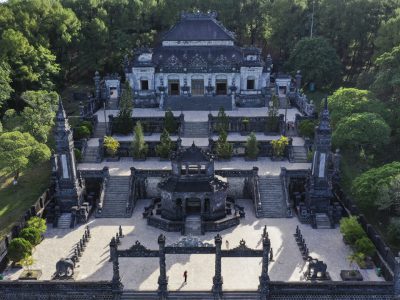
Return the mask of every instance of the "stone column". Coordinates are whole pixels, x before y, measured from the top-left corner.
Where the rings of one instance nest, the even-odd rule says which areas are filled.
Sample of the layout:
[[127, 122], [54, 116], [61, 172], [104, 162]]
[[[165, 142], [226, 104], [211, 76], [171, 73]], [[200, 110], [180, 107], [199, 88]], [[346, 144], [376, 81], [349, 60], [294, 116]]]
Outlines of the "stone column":
[[223, 279], [221, 273], [221, 251], [222, 239], [221, 237], [218, 233], [215, 237], [216, 254], [215, 257], [215, 275], [213, 278], [213, 285], [212, 289], [215, 299], [221, 299], [222, 295], [222, 289]]
[[159, 260], [160, 274], [158, 280], [158, 294], [161, 300], [162, 299], [167, 299], [168, 289], [167, 291], [168, 279], [166, 275], [166, 266], [165, 245], [165, 236], [161, 234], [158, 238], [159, 250]]
[[101, 96], [100, 85], [100, 76], [98, 71], [95, 72], [95, 77], [93, 78], [95, 83], [95, 94], [96, 100], [99, 100]]
[[301, 88], [301, 84], [302, 76], [300, 70], [298, 70], [295, 77], [296, 85], [296, 92], [299, 93]]
[[259, 278], [260, 283], [258, 289], [258, 290], [260, 294], [260, 300], [264, 300], [268, 299], [269, 295], [269, 283], [270, 279], [268, 273], [269, 254], [270, 250], [270, 241], [267, 233], [263, 238], [263, 249], [262, 266], [262, 270], [261, 275]]
[[395, 259], [395, 265], [393, 283], [394, 281], [394, 291], [395, 299], [400, 299], [400, 258], [398, 255]]
[[[121, 281], [119, 270], [119, 262], [118, 258], [117, 249], [118, 246], [114, 237], [113, 237], [111, 242], [110, 243], [110, 252], [113, 251], [112, 257], [113, 267], [113, 271], [112, 286], [113, 290], [122, 291], [123, 289], [123, 285]], [[111, 255], [110, 253], [110, 257], [111, 259]]]

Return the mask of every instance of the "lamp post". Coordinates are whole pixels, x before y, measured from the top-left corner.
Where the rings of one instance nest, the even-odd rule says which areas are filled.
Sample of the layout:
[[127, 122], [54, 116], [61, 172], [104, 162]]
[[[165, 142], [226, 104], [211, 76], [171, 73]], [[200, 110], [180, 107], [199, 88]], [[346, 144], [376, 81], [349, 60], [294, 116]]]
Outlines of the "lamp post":
[[106, 135], [107, 133], [108, 129], [107, 131], [107, 125], [106, 110], [106, 104], [104, 100], [103, 104], [104, 114], [104, 119], [106, 131]]

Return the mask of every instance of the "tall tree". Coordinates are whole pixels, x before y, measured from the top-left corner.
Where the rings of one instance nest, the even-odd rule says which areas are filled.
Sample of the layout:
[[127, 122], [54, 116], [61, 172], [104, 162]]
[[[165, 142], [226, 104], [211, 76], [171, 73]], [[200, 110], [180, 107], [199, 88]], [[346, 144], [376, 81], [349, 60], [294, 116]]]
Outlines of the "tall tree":
[[10, 72], [11, 74], [10, 67], [5, 62], [1, 62], [3, 63], [0, 63], [0, 109], [9, 98], [13, 90], [10, 84], [11, 83]]

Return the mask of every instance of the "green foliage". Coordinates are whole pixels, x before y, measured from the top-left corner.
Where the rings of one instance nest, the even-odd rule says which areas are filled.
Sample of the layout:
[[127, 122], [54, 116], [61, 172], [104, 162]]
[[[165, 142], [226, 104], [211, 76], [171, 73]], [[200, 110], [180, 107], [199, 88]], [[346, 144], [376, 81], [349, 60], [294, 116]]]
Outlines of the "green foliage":
[[76, 128], [74, 128], [73, 132], [73, 136], [75, 140], [86, 139], [88, 139], [90, 137], [91, 133], [89, 128], [85, 126], [80, 126]]
[[168, 132], [165, 128], [164, 130], [160, 137], [160, 144], [157, 145], [155, 150], [158, 156], [165, 159], [168, 158], [172, 150], [173, 144]]
[[316, 38], [304, 38], [297, 43], [291, 54], [287, 63], [288, 67], [294, 72], [301, 70], [303, 74], [303, 79], [305, 83], [313, 82], [318, 86], [323, 87], [332, 86], [337, 82], [341, 72], [341, 63], [334, 49], [325, 38], [318, 37]]
[[351, 264], [355, 263], [362, 268], [365, 268], [366, 264], [365, 261], [366, 257], [364, 253], [358, 252], [356, 252], [349, 256], [348, 257], [350, 264]]
[[8, 249], [8, 254], [7, 254], [9, 259], [14, 262], [18, 262], [22, 260], [23, 258], [31, 255], [32, 253], [32, 245], [26, 240], [22, 238], [14, 238], [10, 243]]
[[274, 157], [283, 157], [285, 149], [288, 145], [289, 141], [287, 137], [283, 136], [282, 136], [277, 140], [272, 140], [271, 143]]
[[368, 112], [375, 113], [379, 115], [384, 116], [384, 109], [383, 104], [374, 98], [370, 91], [357, 89], [353, 88], [339, 88], [330, 96], [328, 98], [332, 126], [335, 127], [338, 122], [345, 117], [349, 117], [354, 113], [359, 113]]
[[358, 239], [365, 237], [366, 234], [357, 220], [357, 217], [353, 216], [349, 217], [343, 218], [340, 221], [340, 231], [343, 235], [344, 240], [351, 245], [354, 245]]
[[[30, 267], [36, 262], [33, 258], [32, 255], [28, 255], [24, 257], [20, 262], [20, 263], [26, 270], [30, 271]], [[26, 274], [29, 276], [31, 275], [29, 275], [30, 273]]]
[[376, 50], [375, 54], [380, 55], [391, 50], [391, 49], [400, 44], [400, 9], [398, 8], [395, 12], [394, 16], [381, 24], [379, 28], [377, 36], [375, 40]]
[[388, 236], [391, 241], [395, 243], [400, 243], [400, 218], [392, 218], [388, 227]]
[[13, 109], [9, 109], [5, 111], [3, 118], [4, 127], [5, 131], [22, 131], [23, 129], [23, 121], [20, 115]]
[[93, 131], [93, 126], [91, 122], [89, 121], [82, 121], [80, 124], [80, 126], [84, 126], [88, 128], [91, 134]]
[[219, 136], [216, 146], [216, 153], [219, 158], [225, 159], [229, 159], [232, 157], [233, 151], [233, 145], [227, 141], [227, 133], [223, 130], [221, 130]]
[[375, 201], [375, 205], [381, 210], [388, 210], [395, 207], [394, 211], [400, 216], [400, 174], [391, 178], [387, 184], [383, 183], [378, 189], [378, 195]]
[[216, 130], [220, 135], [221, 137], [222, 132], [226, 132], [225, 133], [228, 131], [229, 123], [229, 119], [225, 112], [224, 108], [222, 106], [219, 110], [217, 118]]
[[133, 104], [132, 105], [133, 97], [132, 90], [128, 82], [126, 82], [121, 96], [120, 103], [120, 109], [117, 117], [113, 118], [113, 132], [121, 134], [128, 134], [132, 132], [133, 126], [132, 118]]
[[9, 99], [11, 94], [13, 90], [10, 84], [11, 84], [11, 79], [10, 74], [11, 76], [11, 71], [9, 65], [4, 62], [1, 62], [0, 65], [0, 108], [2, 107], [5, 102]]
[[134, 158], [138, 159], [142, 159], [146, 157], [148, 150], [148, 146], [145, 141], [142, 127], [140, 121], [138, 121], [134, 129], [134, 139], [132, 143], [132, 153]]
[[355, 250], [359, 253], [363, 253], [366, 256], [373, 256], [373, 255], [375, 252], [375, 247], [371, 240], [367, 237], [365, 236], [355, 241], [355, 244], [354, 245]]
[[363, 148], [367, 151], [371, 151], [373, 152], [382, 148], [382, 145], [389, 144], [390, 132], [390, 128], [381, 117], [373, 113], [356, 113], [342, 119], [337, 125], [332, 135], [333, 144], [337, 147], [345, 149], [358, 149]]
[[314, 120], [302, 120], [299, 125], [299, 132], [301, 136], [306, 137], [312, 139], [314, 138], [315, 128], [317, 122]]
[[171, 110], [169, 109], [165, 112], [164, 123], [164, 128], [169, 132], [167, 133], [173, 134], [177, 132], [178, 126], [178, 125]]
[[364, 207], [373, 207], [377, 204], [375, 202], [378, 197], [379, 199], [379, 194], [381, 187], [385, 185], [388, 187], [394, 176], [398, 176], [400, 173], [400, 162], [394, 162], [382, 166], [377, 168], [373, 168], [363, 173], [354, 180], [352, 186], [352, 190], [355, 197], [359, 204]]
[[105, 136], [104, 138], [103, 145], [105, 149], [107, 154], [112, 157], [116, 157], [115, 156], [117, 153], [120, 146], [120, 144], [117, 140], [110, 136]]
[[278, 117], [279, 109], [279, 100], [278, 96], [274, 94], [273, 96], [272, 94], [271, 101], [272, 105], [269, 106], [268, 111], [268, 116], [266, 122], [266, 131], [269, 132], [278, 132], [279, 130], [278, 125], [279, 127], [279, 115]]
[[251, 159], [257, 159], [257, 158], [259, 151], [258, 142], [256, 138], [256, 136], [254, 132], [252, 132], [249, 136], [246, 142], [246, 156]]
[[74, 147], [74, 151], [75, 159], [79, 162], [83, 161], [82, 160], [82, 154], [80, 150], [75, 148]]
[[28, 241], [32, 246], [35, 246], [39, 244], [41, 240], [41, 234], [37, 228], [29, 227], [28, 227], [21, 230], [19, 237], [24, 239]]
[[47, 229], [46, 220], [43, 218], [35, 216], [35, 217], [30, 218], [27, 222], [27, 227], [32, 228], [34, 228], [38, 230], [40, 234], [44, 234], [45, 233]]
[[19, 173], [29, 166], [48, 160], [51, 154], [49, 148], [44, 144], [38, 142], [28, 133], [22, 133], [18, 131], [13, 131], [11, 132], [6, 132], [0, 135], [0, 168], [8, 172], [13, 172], [17, 178]]

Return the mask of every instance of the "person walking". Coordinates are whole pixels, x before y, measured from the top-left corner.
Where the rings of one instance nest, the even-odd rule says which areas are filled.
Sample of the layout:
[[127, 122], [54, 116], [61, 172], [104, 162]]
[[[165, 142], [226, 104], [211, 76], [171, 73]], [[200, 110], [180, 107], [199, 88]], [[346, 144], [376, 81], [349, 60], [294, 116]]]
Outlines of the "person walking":
[[186, 269], [183, 274], [184, 279], [184, 283], [187, 283], [187, 278], [188, 274]]

